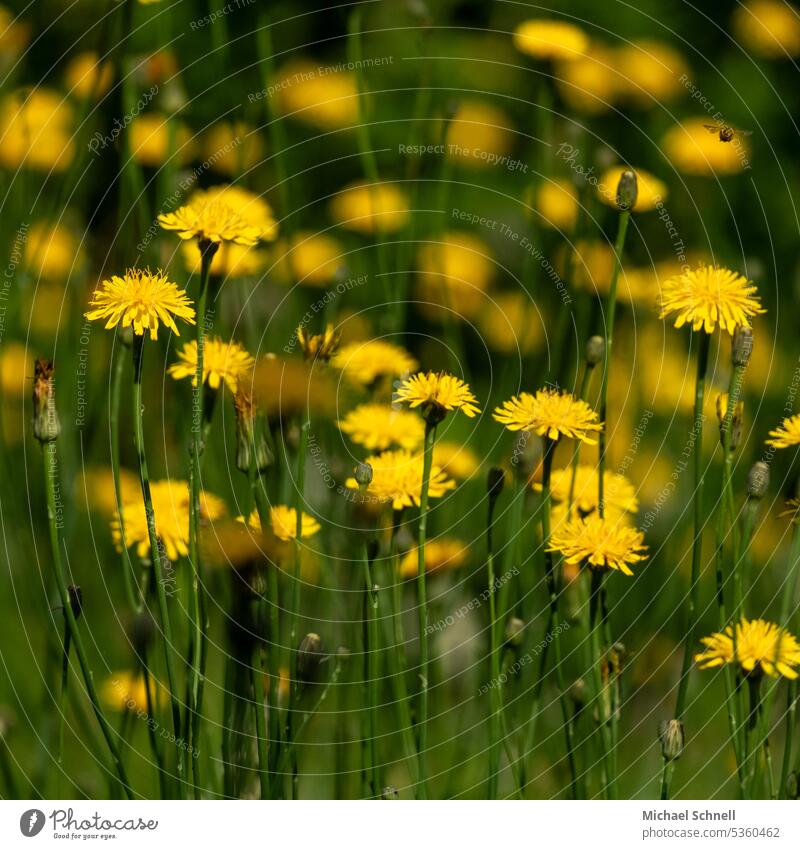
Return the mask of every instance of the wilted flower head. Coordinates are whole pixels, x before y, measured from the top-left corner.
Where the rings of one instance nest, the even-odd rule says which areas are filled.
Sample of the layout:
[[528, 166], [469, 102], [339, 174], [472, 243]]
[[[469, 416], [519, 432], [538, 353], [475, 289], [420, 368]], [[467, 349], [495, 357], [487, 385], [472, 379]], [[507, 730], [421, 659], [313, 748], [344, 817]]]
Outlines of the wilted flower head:
[[[261, 473], [267, 469], [274, 459], [261, 430], [257, 425], [257, 408], [252, 396], [240, 386], [234, 397], [234, 404], [236, 417], [237, 455], [236, 463], [239, 470], [245, 473], [250, 471], [251, 461], [254, 461], [256, 473]], [[251, 457], [254, 451], [256, 456]]]
[[55, 391], [53, 375], [54, 371], [53, 362], [41, 358], [36, 360], [34, 372], [33, 397], [33, 429], [35, 438], [41, 443], [55, 441], [61, 433], [61, 427], [55, 403]]
[[749, 620], [743, 617], [736, 625], [735, 644], [733, 626], [728, 625], [722, 634], [718, 632], [701, 639], [706, 650], [695, 655], [695, 660], [701, 669], [715, 668], [728, 664], [738, 664], [746, 675], [758, 677], [765, 673], [771, 677], [783, 676], [794, 680], [799, 676], [794, 667], [800, 665], [800, 645], [794, 636], [786, 630], [775, 624], [761, 619]]

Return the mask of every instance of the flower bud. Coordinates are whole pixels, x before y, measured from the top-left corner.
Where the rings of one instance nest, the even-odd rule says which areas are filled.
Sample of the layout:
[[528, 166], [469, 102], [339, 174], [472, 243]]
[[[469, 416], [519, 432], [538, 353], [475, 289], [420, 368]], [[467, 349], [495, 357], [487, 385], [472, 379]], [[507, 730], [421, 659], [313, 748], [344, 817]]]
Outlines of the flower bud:
[[675, 719], [662, 721], [659, 725], [659, 736], [662, 748], [662, 754], [665, 760], [672, 761], [679, 759], [683, 753], [685, 737], [684, 725], [682, 721]]
[[306, 361], [316, 361], [327, 362], [335, 352], [339, 345], [341, 333], [334, 330], [333, 324], [328, 323], [323, 334], [309, 334], [303, 326], [298, 327], [296, 334], [297, 341], [300, 346]]
[[511, 617], [507, 622], [505, 630], [505, 643], [508, 647], [517, 648], [521, 646], [524, 638], [525, 622], [518, 617]]
[[40, 358], [36, 361], [34, 371], [33, 404], [33, 429], [35, 438], [41, 443], [51, 442], [57, 439], [61, 431], [61, 427], [55, 404], [54, 370], [52, 362]]
[[633, 209], [636, 203], [638, 195], [638, 187], [637, 178], [635, 174], [632, 170], [626, 169], [621, 175], [617, 186], [616, 201], [617, 206], [620, 211], [629, 211]]
[[257, 426], [257, 408], [251, 396], [240, 388], [234, 398], [236, 421], [237, 446], [236, 461], [237, 468], [244, 473], [249, 473], [252, 458], [257, 473], [262, 473], [271, 465], [273, 458], [262, 432]]
[[791, 771], [786, 778], [786, 794], [788, 799], [793, 800], [800, 798], [800, 777], [797, 772]]
[[137, 614], [133, 621], [131, 630], [132, 644], [137, 655], [143, 656], [151, 644], [157, 632], [157, 627], [152, 615], [149, 611], [145, 610]]
[[371, 484], [373, 477], [373, 471], [372, 466], [368, 463], [359, 463], [356, 468], [354, 476], [359, 488], [363, 491]]
[[747, 478], [747, 495], [751, 498], [756, 499], [760, 499], [765, 495], [769, 485], [770, 479], [769, 465], [762, 461], [757, 461], [749, 470]]
[[747, 365], [750, 359], [753, 348], [753, 333], [751, 328], [743, 326], [737, 326], [732, 337], [731, 350], [731, 356], [732, 364], [736, 367], [742, 367]]
[[313, 632], [307, 634], [301, 642], [297, 652], [297, 675], [299, 680], [306, 683], [312, 682], [315, 677], [322, 658], [322, 641], [319, 635]]
[[729, 414], [728, 408], [729, 404], [729, 395], [726, 393], [722, 393], [717, 396], [716, 407], [717, 416], [720, 429], [720, 439], [722, 437], [727, 425], [728, 435], [728, 443], [731, 450], [736, 450], [741, 440], [743, 424], [743, 419], [744, 405], [743, 401], [737, 401]]
[[590, 368], [604, 361], [605, 356], [605, 341], [603, 337], [598, 335], [594, 335], [587, 340], [585, 347], [585, 359], [586, 363]]
[[68, 588], [68, 596], [73, 615], [76, 620], [80, 617], [82, 610], [82, 591], [80, 587], [76, 585], [70, 585]]
[[586, 686], [583, 678], [577, 678], [568, 689], [568, 694], [574, 705], [577, 711], [586, 705]]
[[494, 466], [489, 469], [487, 480], [487, 488], [490, 504], [497, 500], [503, 489], [505, 481], [505, 471], [499, 467]]

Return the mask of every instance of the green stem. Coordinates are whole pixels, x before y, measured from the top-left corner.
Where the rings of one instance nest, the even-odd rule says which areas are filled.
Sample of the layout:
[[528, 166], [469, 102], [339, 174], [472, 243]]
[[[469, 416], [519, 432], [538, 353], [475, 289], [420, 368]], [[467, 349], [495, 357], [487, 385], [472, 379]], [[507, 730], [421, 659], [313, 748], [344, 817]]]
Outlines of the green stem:
[[56, 787], [59, 787], [62, 774], [64, 731], [65, 718], [64, 713], [69, 677], [69, 661], [71, 637], [67, 621], [65, 616], [63, 640], [61, 682], [58, 704], [58, 721], [59, 725], [58, 736], [57, 762], [58, 768]]
[[[571, 472], [570, 485], [567, 506], [567, 517], [571, 517], [575, 489], [582, 442], [581, 440], [576, 440], [571, 461]], [[584, 368], [580, 386], [578, 398], [581, 400], [585, 400], [594, 370], [594, 363], [585, 362]]]
[[490, 677], [493, 684], [491, 691], [490, 735], [489, 750], [489, 771], [487, 799], [497, 799], [501, 744], [501, 711], [500, 652], [501, 648], [498, 631], [493, 541], [493, 525], [496, 496], [490, 492], [489, 497], [486, 535], [487, 541], [487, 572], [490, 627]]
[[265, 696], [263, 678], [263, 672], [259, 658], [261, 651], [257, 648], [254, 655], [251, 667], [253, 689], [259, 765], [259, 776], [261, 795], [261, 799], [269, 799], [270, 793], [268, 748], [264, 716]]
[[380, 647], [378, 638], [379, 588], [373, 581], [369, 557], [365, 543], [363, 547], [363, 562], [366, 593], [367, 626], [366, 631], [367, 643], [365, 648], [367, 660], [366, 668], [367, 676], [369, 727], [369, 768], [372, 798], [379, 797], [381, 790], [380, 772], [377, 752], [378, 694], [379, 676], [378, 663]]

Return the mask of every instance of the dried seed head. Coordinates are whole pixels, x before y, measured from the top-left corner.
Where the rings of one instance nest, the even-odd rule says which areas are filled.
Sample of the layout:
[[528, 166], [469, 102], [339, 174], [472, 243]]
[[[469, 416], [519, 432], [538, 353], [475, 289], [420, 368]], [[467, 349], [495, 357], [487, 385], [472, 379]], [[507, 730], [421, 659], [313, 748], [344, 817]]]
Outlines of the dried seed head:
[[35, 362], [33, 394], [33, 429], [35, 438], [41, 443], [55, 441], [62, 431], [55, 404], [54, 370], [52, 362], [40, 358]]
[[769, 467], [764, 461], [758, 461], [749, 469], [747, 480], [747, 493], [749, 497], [756, 500], [760, 499], [765, 495], [769, 485], [770, 476]]
[[751, 328], [742, 326], [737, 326], [732, 337], [731, 348], [731, 356], [732, 364], [736, 367], [742, 367], [747, 365], [750, 359], [753, 348], [753, 333]]
[[662, 750], [662, 754], [665, 760], [672, 761], [679, 759], [683, 753], [685, 738], [685, 734], [684, 725], [682, 721], [675, 719], [662, 721], [659, 725], [659, 738], [661, 742]]
[[505, 641], [506, 645], [513, 648], [517, 648], [521, 646], [524, 638], [525, 623], [520, 617], [511, 617], [507, 622], [505, 630]]
[[585, 347], [585, 359], [587, 366], [592, 367], [602, 362], [605, 356], [605, 341], [603, 337], [598, 335], [594, 335], [587, 340]]
[[315, 677], [322, 658], [322, 641], [319, 635], [313, 632], [307, 634], [301, 642], [297, 652], [297, 674], [299, 680], [308, 683], [312, 682]]
[[638, 186], [636, 174], [631, 170], [624, 170], [621, 175], [617, 186], [616, 201], [617, 206], [620, 211], [631, 211], [635, 205], [638, 195]]

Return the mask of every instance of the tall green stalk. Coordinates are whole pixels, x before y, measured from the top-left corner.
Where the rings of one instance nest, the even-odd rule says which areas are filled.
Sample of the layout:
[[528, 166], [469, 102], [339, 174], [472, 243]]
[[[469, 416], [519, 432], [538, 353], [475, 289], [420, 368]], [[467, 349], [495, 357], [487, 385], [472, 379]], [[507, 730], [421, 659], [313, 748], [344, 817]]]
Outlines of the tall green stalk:
[[362, 554], [366, 595], [365, 600], [367, 618], [365, 651], [368, 698], [368, 733], [369, 771], [372, 798], [377, 798], [381, 791], [380, 768], [378, 761], [377, 744], [379, 671], [378, 666], [380, 648], [378, 636], [379, 588], [373, 581], [370, 559], [366, 544], [364, 544]]
[[486, 531], [487, 547], [487, 589], [489, 602], [490, 674], [493, 685], [490, 690], [491, 698], [489, 755], [489, 769], [487, 799], [497, 799], [500, 758], [502, 742], [501, 713], [500, 651], [499, 626], [497, 612], [494, 560], [493, 533], [494, 511], [496, 500], [496, 493], [492, 491], [491, 480], [488, 499], [487, 527]]

